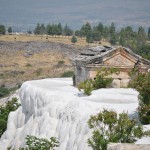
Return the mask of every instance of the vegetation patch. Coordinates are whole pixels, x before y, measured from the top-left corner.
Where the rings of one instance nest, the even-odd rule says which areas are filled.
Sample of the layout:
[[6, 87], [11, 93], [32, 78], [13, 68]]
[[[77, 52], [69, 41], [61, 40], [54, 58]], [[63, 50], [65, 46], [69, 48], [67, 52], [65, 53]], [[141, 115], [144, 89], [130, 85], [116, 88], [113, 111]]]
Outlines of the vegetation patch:
[[18, 105], [18, 99], [16, 98], [12, 98], [12, 100], [11, 101], [7, 101], [9, 102], [4, 106], [0, 106], [0, 138], [5, 131], [7, 127], [7, 122], [9, 114], [11, 111], [15, 111], [20, 105], [19, 103]]
[[73, 71], [68, 71], [64, 72], [61, 76], [62, 77], [73, 77], [74, 73]]
[[111, 84], [113, 80], [111, 77], [107, 77], [110, 75], [114, 73], [117, 73], [118, 71], [117, 69], [113, 68], [101, 68], [101, 70], [97, 72], [95, 79], [88, 79], [83, 82], [81, 82], [78, 86], [79, 91], [81, 91], [82, 88], [84, 92], [87, 95], [91, 95], [91, 93], [92, 91], [97, 89], [109, 87]]
[[142, 73], [135, 72], [134, 76], [133, 74], [132, 76], [134, 77], [132, 81], [130, 82], [129, 87], [134, 88], [138, 91], [140, 95], [139, 96], [139, 105], [138, 109], [140, 120], [143, 124], [150, 124], [150, 72], [144, 74]]
[[[48, 141], [48, 139], [40, 138], [34, 137], [36, 136], [27, 135], [26, 140], [26, 142], [25, 147], [22, 147], [18, 149], [21, 150], [55, 150], [53, 149], [59, 146], [59, 143], [55, 137], [51, 137]], [[10, 149], [12, 150], [10, 146], [8, 149], [10, 150]]]
[[1, 98], [10, 94], [9, 88], [8, 90], [6, 87], [1, 86], [0, 89], [0, 98]]
[[149, 135], [149, 131], [145, 132], [143, 131], [143, 127], [137, 124], [136, 120], [130, 120], [128, 116], [128, 114], [124, 113], [119, 114], [119, 117], [117, 117], [117, 113], [116, 112], [112, 110], [108, 110], [104, 109], [103, 111], [94, 116], [91, 116], [91, 117], [88, 121], [89, 128], [92, 129], [92, 137], [88, 139], [88, 143], [90, 147], [92, 147], [93, 150], [107, 150], [107, 145], [109, 142], [120, 143], [133, 143], [138, 139], [136, 138], [140, 138], [143, 136], [147, 136]]

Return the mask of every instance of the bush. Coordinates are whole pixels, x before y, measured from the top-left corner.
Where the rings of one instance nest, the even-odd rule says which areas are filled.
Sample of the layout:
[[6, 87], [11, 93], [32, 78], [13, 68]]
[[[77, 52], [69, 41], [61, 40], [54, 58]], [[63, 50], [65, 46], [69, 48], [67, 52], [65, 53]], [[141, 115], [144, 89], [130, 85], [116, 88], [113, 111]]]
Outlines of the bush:
[[20, 105], [19, 103], [18, 105], [18, 101], [17, 98], [12, 98], [12, 100], [11, 101], [7, 101], [9, 102], [4, 106], [0, 106], [0, 138], [5, 131], [7, 127], [7, 122], [9, 114], [11, 111], [15, 111]]
[[77, 41], [77, 40], [76, 36], [72, 36], [71, 41], [72, 43], [76, 43]]
[[92, 90], [93, 92], [93, 80], [91, 79], [87, 79], [89, 80], [85, 80], [85, 81], [80, 83], [78, 87], [78, 88], [80, 92], [82, 88], [83, 89], [85, 94], [89, 96], [90, 95], [91, 95]]
[[0, 87], [0, 98], [8, 95], [10, 92], [7, 88], [3, 87]]
[[109, 111], [104, 109], [103, 111], [94, 116], [91, 116], [91, 117], [88, 121], [89, 128], [93, 130], [92, 135], [92, 136], [88, 141], [89, 146], [90, 146], [95, 150], [105, 150], [107, 149], [107, 145], [109, 142], [120, 143], [132, 143], [136, 141], [136, 140], [144, 135], [145, 135], [148, 133], [144, 133], [143, 130], [142, 126], [136, 124], [138, 123], [134, 120], [131, 120], [129, 119], [127, 114], [125, 113], [119, 114], [119, 116], [117, 119], [117, 114], [115, 111], [111, 110]]
[[101, 68], [101, 70], [97, 72], [96, 76], [94, 80], [90, 79], [88, 79], [83, 82], [81, 82], [78, 86], [78, 88], [81, 92], [81, 89], [83, 89], [85, 94], [87, 95], [91, 95], [91, 92], [94, 90], [102, 88], [106, 88], [106, 87], [110, 86], [113, 80], [112, 78], [106, 76], [112, 75], [110, 74], [118, 72], [117, 71], [116, 69], [112, 68], [111, 69]]
[[42, 138], [38, 138], [34, 136], [28, 135], [27, 135], [26, 139], [26, 143], [25, 147], [21, 148], [18, 149], [21, 150], [54, 150], [54, 148], [59, 146], [59, 142], [57, 141], [55, 137], [51, 137], [50, 140], [49, 140]]
[[133, 80], [130, 82], [129, 87], [135, 88], [139, 93], [140, 94], [139, 97], [139, 106], [138, 108], [140, 120], [143, 124], [150, 124], [150, 93], [149, 95], [150, 91], [150, 73], [146, 73], [144, 74], [140, 73], [136, 73], [136, 74]]
[[68, 72], [64, 72], [61, 76], [62, 77], [73, 77], [74, 73], [73, 71], [66, 71]]

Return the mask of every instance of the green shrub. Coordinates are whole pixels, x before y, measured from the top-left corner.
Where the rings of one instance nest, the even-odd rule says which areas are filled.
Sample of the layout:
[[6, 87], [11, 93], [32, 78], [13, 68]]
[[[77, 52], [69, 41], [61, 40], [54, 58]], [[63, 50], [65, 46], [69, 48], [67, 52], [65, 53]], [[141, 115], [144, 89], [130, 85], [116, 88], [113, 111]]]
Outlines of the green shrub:
[[7, 88], [3, 87], [0, 87], [0, 98], [8, 95], [10, 92]]
[[78, 88], [81, 92], [81, 89], [83, 89], [85, 94], [87, 95], [91, 95], [91, 92], [94, 90], [102, 88], [106, 88], [111, 85], [111, 84], [113, 80], [111, 77], [107, 77], [110, 75], [117, 72], [119, 70], [117, 70], [113, 68], [108, 68], [110, 69], [105, 68], [101, 68], [101, 70], [97, 72], [96, 76], [94, 80], [90, 79], [88, 79], [83, 82], [81, 82], [78, 86]]
[[61, 65], [65, 63], [65, 61], [61, 60], [59, 62], [58, 60], [58, 65]]
[[89, 96], [90, 95], [91, 95], [92, 90], [93, 92], [93, 80], [91, 79], [87, 79], [89, 80], [85, 80], [85, 81], [80, 83], [78, 87], [78, 88], [80, 92], [82, 88], [83, 89], [85, 94]]
[[62, 77], [73, 77], [74, 73], [73, 71], [68, 71], [64, 72], [61, 76]]
[[77, 41], [77, 40], [76, 36], [73, 35], [71, 39], [72, 44], [73, 43], [76, 43]]
[[0, 106], [0, 138], [5, 131], [7, 127], [7, 124], [8, 116], [11, 111], [15, 111], [20, 105], [19, 103], [18, 105], [18, 101], [17, 98], [12, 98], [12, 100], [11, 101], [7, 101], [9, 102], [4, 106]]
[[38, 138], [34, 136], [28, 135], [27, 135], [26, 139], [26, 143], [25, 147], [21, 148], [18, 149], [21, 150], [54, 150], [54, 148], [59, 146], [59, 143], [55, 137], [51, 137], [50, 140], [49, 140], [42, 138]]
[[136, 141], [137, 139], [138, 138], [143, 137], [141, 136], [148, 134], [145, 132], [144, 134], [142, 126], [136, 124], [138, 123], [134, 120], [131, 120], [129, 119], [127, 114], [125, 113], [119, 114], [119, 116], [117, 119], [117, 114], [115, 111], [111, 110], [109, 111], [104, 109], [103, 111], [94, 116], [90, 116], [92, 117], [88, 120], [88, 124], [90, 128], [93, 132], [92, 131], [92, 136], [88, 141], [89, 147], [90, 145], [93, 149], [94, 150], [107, 150], [107, 145], [109, 142], [120, 143], [132, 143]]
[[150, 73], [146, 73], [144, 74], [140, 73], [136, 73], [134, 79], [130, 82], [129, 87], [135, 88], [139, 93], [140, 94], [139, 99], [139, 106], [138, 108], [140, 120], [143, 124], [150, 124]]
[[26, 67], [32, 67], [32, 64], [28, 63], [27, 62]]

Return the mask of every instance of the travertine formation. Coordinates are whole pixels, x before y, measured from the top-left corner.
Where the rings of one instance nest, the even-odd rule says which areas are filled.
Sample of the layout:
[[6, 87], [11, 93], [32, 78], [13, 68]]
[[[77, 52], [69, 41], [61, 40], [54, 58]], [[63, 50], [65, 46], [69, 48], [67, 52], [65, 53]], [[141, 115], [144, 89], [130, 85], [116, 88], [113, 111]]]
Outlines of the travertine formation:
[[92, 78], [92, 80], [95, 76], [97, 72], [101, 67], [110, 68], [118, 68], [119, 72], [120, 73], [115, 73], [110, 76], [114, 79], [113, 82], [113, 87], [126, 87], [128, 83], [130, 80], [129, 72], [132, 71], [133, 68], [137, 68], [140, 72], [147, 72], [150, 67], [150, 61], [147, 60], [142, 58], [141, 56], [137, 55], [134, 53], [129, 49], [122, 47], [117, 47], [101, 46], [97, 46], [99, 47], [94, 47], [87, 50], [82, 53], [76, 57], [71, 59], [75, 69], [75, 85], [77, 85], [81, 82], [87, 79]]

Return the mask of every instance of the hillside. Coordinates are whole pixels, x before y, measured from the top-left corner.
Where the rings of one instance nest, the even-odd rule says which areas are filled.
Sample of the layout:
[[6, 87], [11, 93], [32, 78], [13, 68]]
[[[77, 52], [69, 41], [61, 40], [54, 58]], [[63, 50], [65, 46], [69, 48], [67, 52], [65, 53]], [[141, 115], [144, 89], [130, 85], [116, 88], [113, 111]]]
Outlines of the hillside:
[[5, 85], [6, 87], [11, 88], [19, 85], [24, 81], [33, 79], [37, 79], [51, 77], [59, 77], [65, 72], [69, 70], [73, 71], [72, 70], [72, 66], [69, 59], [71, 56], [76, 54], [80, 51], [81, 51], [80, 47], [77, 47], [73, 45], [69, 45], [57, 42], [57, 43], [53, 42], [36, 40], [34, 41], [29, 41], [25, 40], [27, 41], [0, 41], [0, 86]]

